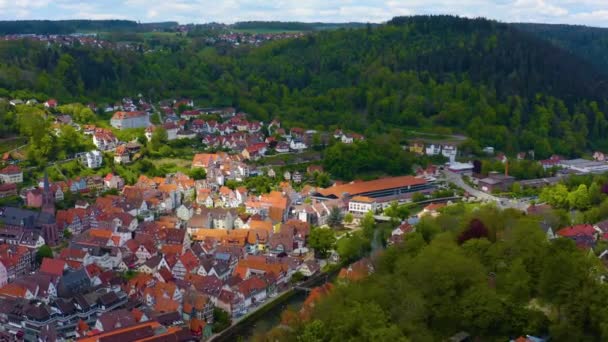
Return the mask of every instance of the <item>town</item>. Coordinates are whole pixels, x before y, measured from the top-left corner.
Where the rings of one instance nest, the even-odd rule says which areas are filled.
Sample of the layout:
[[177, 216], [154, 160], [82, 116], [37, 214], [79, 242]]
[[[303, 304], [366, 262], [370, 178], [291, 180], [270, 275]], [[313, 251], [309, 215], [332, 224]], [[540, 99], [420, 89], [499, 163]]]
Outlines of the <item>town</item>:
[[[81, 108], [112, 115], [107, 123], [85, 124], [67, 114], [54, 98], [41, 103], [34, 100], [6, 99], [13, 108], [38, 107], [53, 121], [52, 132], [60, 136], [67, 125], [86, 138], [94, 149], [80, 151], [54, 166], [60, 170], [60, 163], [76, 163], [93, 174], [52, 180], [47, 172], [54, 167], [44, 168], [41, 178], [27, 180], [26, 174], [34, 174], [18, 148], [3, 154], [0, 176], [0, 196], [4, 201], [0, 209], [0, 315], [1, 333], [34, 342], [38, 339], [95, 341], [107, 337], [128, 339], [135, 334], [147, 334], [149, 338], [208, 339], [277, 298], [302, 287], [301, 283], [338, 270], [341, 281], [357, 281], [374, 269], [366, 255], [344, 257], [334, 249], [332, 242], [361, 232], [372, 220], [389, 226], [385, 245], [402, 244], [406, 235], [415, 231], [416, 223], [425, 216], [435, 217], [454, 202], [484, 202], [537, 215], [552, 208], [548, 203], [537, 204], [541, 187], [551, 187], [570, 176], [603, 173], [608, 169], [604, 154], [596, 152], [593, 160], [569, 160], [556, 156], [536, 162], [523, 152], [511, 159], [489, 147], [484, 148], [486, 169], [479, 160], [468, 160], [459, 150], [461, 136], [449, 141], [414, 139], [402, 148], [418, 156], [437, 157], [447, 162], [417, 168], [414, 174], [351, 182], [332, 181], [314, 182], [325, 171], [314, 156], [290, 172], [284, 162], [273, 165], [266, 159], [278, 156], [304, 156], [316, 146], [332, 142], [349, 145], [366, 140], [363, 135], [338, 129], [330, 133], [301, 127], [283, 127], [279, 120], [263, 123], [232, 107], [216, 108], [197, 107], [191, 99], [177, 99], [151, 103], [140, 96], [101, 106], [90, 104]], [[158, 140], [197, 142], [191, 149], [199, 149], [181, 170], [160, 175], [126, 179], [118, 173], [94, 174], [108, 163], [126, 166], [143, 159], [142, 149]], [[541, 225], [548, 239], [561, 236], [574, 239], [581, 248], [592, 248], [608, 235], [605, 222], [564, 227]], [[519, 179], [509, 174], [509, 165], [525, 160], [552, 174], [534, 179]], [[503, 197], [517, 184], [518, 189], [530, 189], [532, 196]], [[124, 141], [116, 136], [135, 129], [145, 136]], [[266, 190], [246, 181], [258, 178], [269, 179]], [[313, 290], [312, 298], [327, 290], [327, 284]], [[394, 214], [402, 206], [407, 214]], [[321, 237], [329, 232], [329, 243]]]

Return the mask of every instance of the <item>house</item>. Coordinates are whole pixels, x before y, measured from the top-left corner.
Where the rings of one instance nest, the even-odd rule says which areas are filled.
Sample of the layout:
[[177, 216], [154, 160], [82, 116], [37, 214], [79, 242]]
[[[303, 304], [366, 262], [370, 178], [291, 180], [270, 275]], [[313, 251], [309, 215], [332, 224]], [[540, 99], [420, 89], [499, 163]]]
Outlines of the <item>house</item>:
[[261, 142], [263, 143], [258, 143], [247, 146], [241, 153], [245, 159], [252, 160], [257, 160], [261, 157], [265, 155], [267, 148], [266, 143]]
[[275, 147], [275, 151], [278, 153], [288, 153], [290, 150], [290, 144], [287, 143], [283, 141], [279, 141]]
[[121, 145], [116, 148], [116, 149], [114, 153], [114, 162], [117, 164], [126, 164], [130, 162], [130, 155], [126, 147], [126, 145]]
[[290, 149], [294, 151], [298, 151], [299, 152], [307, 148], [307, 146], [304, 142], [304, 141], [299, 138], [294, 138], [290, 141], [289, 145]]
[[308, 260], [301, 265], [298, 270], [300, 273], [306, 277], [309, 277], [319, 272], [320, 270], [320, 266], [316, 261], [312, 260]]
[[429, 156], [439, 155], [441, 152], [441, 146], [438, 144], [433, 144], [430, 144], [425, 147], [425, 154]]
[[167, 140], [172, 141], [170, 140], [174, 140], [178, 138], [178, 132], [180, 129], [178, 125], [174, 123], [171, 122], [163, 124], [163, 128], [164, 128], [167, 134]]
[[511, 188], [515, 180], [515, 178], [511, 176], [501, 174], [497, 172], [490, 172], [487, 177], [479, 180], [478, 185], [481, 190], [489, 193], [497, 191], [506, 191]]
[[371, 262], [370, 258], [364, 258], [340, 270], [338, 277], [339, 281], [348, 281], [352, 282], [361, 280], [368, 276], [374, 272], [374, 267]]
[[81, 161], [87, 168], [94, 169], [101, 167], [103, 162], [103, 157], [100, 151], [96, 150], [95, 150], [84, 153], [81, 157]]
[[419, 140], [414, 140], [416, 141], [411, 141], [408, 146], [408, 150], [412, 153], [416, 154], [417, 155], [421, 155], [425, 154], [425, 147], [424, 142]]
[[241, 282], [237, 285], [236, 290], [242, 296], [244, 300], [244, 305], [247, 309], [252, 306], [256, 306], [262, 303], [266, 300], [267, 296], [267, 284], [262, 278], [257, 276], [253, 276]]
[[124, 180], [119, 175], [115, 175], [111, 173], [108, 173], [104, 179], [104, 186], [109, 189], [119, 189], [119, 190], [123, 188], [125, 184]]
[[111, 126], [118, 129], [141, 128], [147, 128], [150, 124], [149, 117], [146, 112], [138, 111], [134, 111], [128, 112], [120, 111], [115, 113], [112, 117], [110, 122]]
[[594, 151], [593, 158], [596, 162], [597, 161], [603, 162], [606, 161], [606, 157], [605, 154], [599, 151], [596, 151], [595, 153]]
[[493, 155], [495, 151], [494, 147], [489, 146], [485, 146], [487, 147], [484, 147], [482, 151], [487, 154], [489, 155]]
[[540, 162], [544, 169], [549, 169], [554, 167], [558, 167], [562, 159], [563, 158], [557, 155], [552, 155], [549, 159], [543, 160], [540, 161]]
[[102, 151], [113, 150], [118, 145], [118, 140], [110, 130], [102, 129], [97, 129], [93, 134], [93, 142], [97, 149]]
[[371, 212], [375, 213], [380, 207], [380, 206], [375, 199], [365, 196], [354, 196], [349, 202], [348, 207], [348, 211], [354, 215], [358, 216], [362, 216], [371, 211]]
[[40, 272], [57, 278], [61, 277], [68, 267], [66, 261], [61, 259], [54, 259], [44, 257], [40, 268]]
[[572, 226], [563, 228], [557, 231], [557, 235], [561, 237], [570, 238], [576, 240], [577, 237], [587, 237], [597, 241], [598, 236], [603, 233], [598, 227], [588, 224], [579, 224]]
[[21, 170], [18, 166], [14, 165], [10, 165], [0, 170], [0, 183], [9, 183], [14, 184], [23, 182], [23, 174]]
[[403, 242], [405, 234], [406, 235], [407, 234], [415, 231], [415, 226], [412, 225], [406, 221], [396, 228], [391, 232], [391, 235], [388, 240], [388, 244], [391, 245], [398, 244], [402, 242]]
[[425, 216], [428, 216], [435, 217], [439, 216], [439, 210], [444, 207], [447, 206], [443, 203], [431, 203], [423, 208], [423, 209], [419, 214], [418, 212], [418, 217], [421, 218]]
[[450, 162], [454, 162], [456, 158], [458, 149], [456, 145], [448, 144], [444, 144], [441, 149], [441, 153], [444, 157], [448, 158]]
[[58, 103], [59, 102], [55, 99], [50, 99], [45, 102], [44, 103], [44, 107], [48, 109], [53, 109], [57, 107]]
[[6, 183], [4, 184], [0, 184], [0, 198], [3, 198], [17, 195], [17, 185], [13, 183]]

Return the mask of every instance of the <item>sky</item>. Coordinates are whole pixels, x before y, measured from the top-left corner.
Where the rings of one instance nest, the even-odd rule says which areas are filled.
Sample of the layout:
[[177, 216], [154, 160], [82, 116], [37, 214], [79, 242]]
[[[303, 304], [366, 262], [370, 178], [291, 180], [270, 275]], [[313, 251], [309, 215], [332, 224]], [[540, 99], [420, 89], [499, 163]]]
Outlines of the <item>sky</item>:
[[532, 22], [578, 24], [592, 26], [608, 27], [608, 0], [386, 0], [234, 0], [90, 0], [0, 0], [0, 20], [37, 19], [127, 19], [144, 22], [165, 21], [177, 21], [183, 24], [214, 22], [232, 23], [237, 21], [258, 20], [318, 22], [384, 22], [395, 16], [423, 14], [450, 14], [468, 17], [484, 17], [507, 22]]

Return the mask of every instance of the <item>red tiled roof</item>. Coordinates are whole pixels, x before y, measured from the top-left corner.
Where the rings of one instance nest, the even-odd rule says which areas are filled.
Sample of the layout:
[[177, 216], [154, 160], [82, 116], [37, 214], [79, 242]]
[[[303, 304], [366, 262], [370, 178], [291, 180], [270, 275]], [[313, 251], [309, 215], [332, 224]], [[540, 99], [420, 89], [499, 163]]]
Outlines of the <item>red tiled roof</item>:
[[112, 118], [114, 120], [119, 119], [123, 119], [137, 117], [141, 117], [147, 115], [146, 113], [141, 111], [137, 111], [129, 112], [119, 111], [114, 114]]
[[432, 203], [428, 205], [424, 208], [424, 210], [431, 211], [435, 211], [446, 206], [445, 205], [444, 203]]
[[15, 165], [10, 165], [0, 170], [0, 174], [11, 175], [22, 173], [19, 167]]
[[317, 190], [324, 196], [328, 196], [333, 195], [337, 197], [341, 197], [345, 193], [353, 195], [369, 192], [402, 187], [426, 184], [426, 179], [418, 178], [411, 176], [401, 176], [399, 177], [393, 177], [380, 179], [369, 181], [332, 186], [328, 188]]
[[561, 229], [557, 233], [558, 235], [564, 237], [587, 236], [594, 236], [597, 232], [593, 226], [589, 224], [580, 224], [572, 226]]
[[56, 276], [62, 276], [65, 268], [66, 264], [65, 260], [48, 258], [44, 257], [46, 258], [43, 258], [42, 264], [40, 268], [40, 272]]

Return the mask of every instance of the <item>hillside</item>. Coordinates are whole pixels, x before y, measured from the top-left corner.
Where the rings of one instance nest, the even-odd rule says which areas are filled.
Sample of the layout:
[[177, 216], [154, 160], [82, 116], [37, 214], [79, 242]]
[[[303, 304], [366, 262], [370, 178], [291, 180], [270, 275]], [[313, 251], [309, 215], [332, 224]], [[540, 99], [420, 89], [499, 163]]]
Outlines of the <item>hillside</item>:
[[571, 52], [583, 58], [588, 62], [596, 66], [605, 72], [608, 71], [608, 28], [602, 28], [572, 25], [531, 24], [525, 23], [511, 24], [518, 29], [531, 33]]
[[351, 22], [345, 23], [328, 23], [316, 22], [312, 23], [302, 22], [292, 22], [270, 21], [247, 21], [243, 22], [237, 22], [231, 25], [230, 28], [240, 30], [263, 31], [306, 31], [329, 30], [344, 28], [362, 28], [366, 26], [366, 23]]
[[106, 50], [77, 47], [49, 48], [29, 42], [0, 42], [0, 87], [8, 90], [25, 89], [66, 100], [95, 101], [113, 100], [138, 93], [157, 99], [169, 96], [196, 98], [202, 105], [234, 105], [264, 121], [279, 117], [288, 125], [321, 126], [325, 128], [342, 127], [372, 135], [396, 128], [413, 128], [466, 134], [473, 138], [469, 148], [474, 151], [487, 144], [508, 152], [534, 149], [539, 158], [555, 153], [574, 155], [589, 149], [608, 146], [608, 122], [605, 117], [608, 83], [605, 75], [579, 57], [544, 40], [508, 25], [482, 19], [473, 20], [447, 16], [398, 17], [385, 25], [355, 29], [340, 29], [311, 33], [300, 39], [276, 41], [257, 48], [209, 48], [197, 44], [175, 45], [154, 52]]
[[339, 278], [328, 296], [306, 301], [305, 310], [297, 312], [287, 310], [282, 316], [282, 325], [264, 335], [256, 336], [255, 341], [445, 341], [460, 332], [466, 332], [471, 341], [513, 341], [519, 336], [533, 335], [552, 341], [605, 341], [608, 337], [604, 322], [608, 319], [608, 292], [599, 275], [605, 274], [605, 267], [590, 249], [580, 250], [572, 239], [560, 238], [549, 241], [539, 226], [540, 221], [558, 214], [546, 212], [544, 217], [529, 216], [513, 211], [501, 211], [493, 207], [475, 207], [460, 203], [444, 208], [438, 218], [424, 217], [413, 233], [406, 233], [403, 242], [387, 248], [375, 261], [375, 273], [365, 279]]
[[0, 21], [0, 34], [67, 34], [87, 32], [127, 31], [136, 31], [169, 28], [177, 26], [178, 22], [149, 23], [141, 24], [134, 21], [124, 20], [60, 20], [56, 21], [46, 20], [18, 20], [16, 21]]

